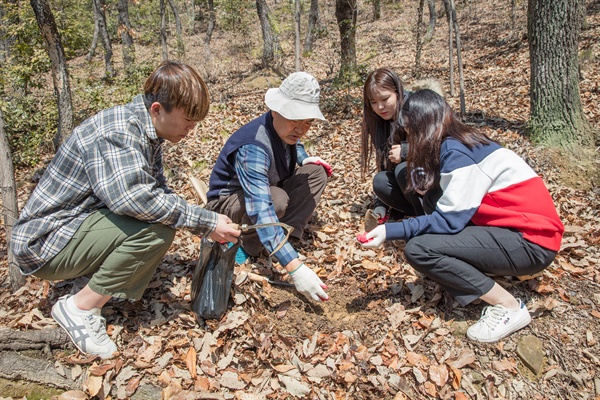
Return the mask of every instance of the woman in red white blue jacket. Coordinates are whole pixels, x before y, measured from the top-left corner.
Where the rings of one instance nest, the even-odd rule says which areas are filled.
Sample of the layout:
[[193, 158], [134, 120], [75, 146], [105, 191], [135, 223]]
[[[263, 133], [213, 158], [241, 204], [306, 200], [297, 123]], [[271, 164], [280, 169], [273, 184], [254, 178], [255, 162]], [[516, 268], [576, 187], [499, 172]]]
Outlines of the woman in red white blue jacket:
[[564, 230], [550, 195], [541, 178], [516, 154], [492, 141], [488, 137], [458, 120], [447, 102], [435, 92], [426, 89], [410, 94], [402, 109], [402, 121], [407, 132], [409, 146], [408, 163], [408, 189], [422, 195], [430, 190], [439, 191], [439, 198], [434, 209], [425, 210], [427, 214], [379, 226], [364, 235], [363, 247], [377, 247], [387, 240], [406, 240], [405, 255], [411, 266], [442, 286], [463, 306], [479, 298], [490, 305], [483, 310], [480, 320], [468, 329], [467, 335], [470, 339], [483, 342], [495, 342], [531, 323], [531, 317], [525, 305], [492, 279], [489, 275], [517, 276], [535, 274], [550, 265], [559, 250]]

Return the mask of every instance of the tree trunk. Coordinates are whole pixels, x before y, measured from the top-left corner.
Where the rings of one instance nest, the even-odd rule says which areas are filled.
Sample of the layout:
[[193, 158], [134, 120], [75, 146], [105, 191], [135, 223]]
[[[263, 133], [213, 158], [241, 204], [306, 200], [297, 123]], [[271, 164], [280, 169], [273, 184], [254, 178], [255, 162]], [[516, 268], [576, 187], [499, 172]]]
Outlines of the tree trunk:
[[161, 43], [162, 53], [162, 57], [163, 61], [169, 60], [167, 44], [166, 25], [166, 7], [165, 0], [160, 0], [159, 5], [161, 21], [160, 31]]
[[444, 3], [448, 25], [448, 46], [449, 68], [449, 78], [450, 94], [453, 98], [455, 95], [454, 75], [453, 56], [453, 27], [452, 12], [449, 0], [444, 0]]
[[594, 133], [583, 112], [579, 89], [579, 64], [578, 57], [580, 30], [585, 8], [585, 0], [528, 0], [528, 32], [531, 70], [530, 109], [529, 132], [533, 141], [556, 147], [560, 146], [570, 148], [574, 145], [580, 145], [585, 147], [594, 145]]
[[427, 0], [428, 7], [429, 13], [429, 23], [427, 31], [423, 38], [423, 44], [429, 43], [432, 39], [436, 24], [436, 20], [435, 1], [433, 0]]
[[128, 0], [118, 0], [119, 28], [121, 34], [123, 49], [123, 59], [125, 70], [128, 70], [132, 67], [135, 60], [135, 50], [131, 33], [132, 30], [129, 18], [128, 4]]
[[373, 14], [373, 21], [380, 19], [381, 15], [381, 1], [379, 0], [372, 0]]
[[39, 28], [44, 40], [44, 43], [51, 62], [52, 77], [58, 106], [58, 126], [57, 133], [54, 139], [54, 146], [56, 150], [71, 132], [73, 125], [73, 110], [70, 87], [69, 78], [64, 51], [54, 17], [46, 0], [29, 0], [34, 11]]
[[300, 54], [300, 0], [294, 0], [295, 6], [294, 18], [295, 24], [294, 23], [295, 31], [295, 71], [301, 71]]
[[179, 55], [182, 56], [185, 52], [185, 47], [183, 38], [182, 33], [182, 26], [178, 10], [173, 0], [168, 0], [169, 5], [174, 15], [176, 24], [177, 45], [176, 46]]
[[461, 43], [460, 38], [459, 27], [457, 19], [456, 12], [453, 0], [450, 0], [451, 16], [453, 23], [453, 29], [455, 33], [455, 40], [457, 56], [457, 61], [459, 77], [459, 85], [460, 107], [460, 111], [462, 117], [466, 114], [466, 109], [464, 87], [464, 78], [462, 58]]
[[189, 15], [189, 19], [188, 32], [190, 35], [194, 34], [195, 20], [196, 16], [195, 9], [195, 1], [191, 0], [190, 11], [188, 14]]
[[421, 28], [423, 19], [424, 7], [424, 0], [419, 0], [417, 17], [416, 28], [416, 46], [415, 65], [415, 69], [414, 74], [416, 79], [419, 79], [421, 74], [420, 67], [420, 63], [421, 53], [423, 45], [423, 41], [421, 39]]
[[209, 13], [207, 30], [205, 38], [205, 44], [208, 46], [210, 43], [215, 26], [216, 17], [215, 13], [214, 0], [208, 0]]
[[17, 264], [15, 262], [14, 257], [10, 249], [12, 226], [17, 219], [19, 214], [15, 178], [11, 153], [8, 141], [5, 134], [3, 116], [0, 108], [0, 189], [2, 200], [2, 210], [4, 227], [6, 235], [6, 239], [8, 258], [10, 285], [13, 293], [25, 284], [25, 277], [21, 274]]
[[357, 8], [357, 0], [336, 0], [336, 6], [335, 13], [340, 33], [341, 63], [339, 77], [343, 82], [353, 81], [356, 70], [356, 30]]
[[[0, 65], [4, 65], [8, 59], [8, 39], [7, 34], [4, 28], [5, 24], [0, 24]], [[0, 3], [0, 21], [4, 21], [4, 5]]]
[[304, 53], [312, 52], [313, 48], [313, 44], [316, 37], [319, 26], [319, 13], [318, 0], [311, 0], [310, 4], [310, 8], [308, 20], [308, 25], [306, 37], [304, 45]]
[[108, 33], [106, 21], [104, 0], [93, 0], [96, 22], [98, 25], [99, 34], [104, 50], [105, 72], [105, 77], [109, 79], [113, 78], [116, 74], [113, 66], [112, 57], [113, 53], [112, 51], [112, 47]]
[[99, 34], [99, 27], [97, 19], [95, 17], [94, 22], [94, 29], [93, 38], [91, 43], [90, 48], [86, 57], [86, 60], [89, 62], [93, 59], [97, 46]]
[[271, 15], [270, 10], [265, 0], [256, 0], [257, 12], [261, 27], [263, 40], [263, 50], [262, 61], [263, 67], [276, 66], [276, 60], [281, 51], [279, 40], [271, 24]]

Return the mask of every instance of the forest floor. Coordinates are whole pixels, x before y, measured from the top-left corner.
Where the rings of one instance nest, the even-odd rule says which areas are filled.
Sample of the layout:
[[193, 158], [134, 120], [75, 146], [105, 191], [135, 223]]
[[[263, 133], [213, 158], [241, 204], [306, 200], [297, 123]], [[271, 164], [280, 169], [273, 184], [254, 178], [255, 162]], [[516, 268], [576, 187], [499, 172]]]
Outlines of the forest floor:
[[[480, 344], [466, 339], [464, 330], [479, 318], [483, 303], [461, 307], [432, 282], [414, 272], [404, 259], [401, 242], [390, 243], [381, 249], [365, 251], [356, 241], [372, 196], [370, 179], [361, 179], [359, 168], [359, 124], [362, 112], [361, 87], [338, 89], [332, 84], [338, 61], [337, 29], [332, 4], [321, 5], [321, 17], [327, 24], [327, 34], [316, 42], [315, 51], [302, 59], [303, 69], [317, 77], [322, 85], [322, 109], [328, 121], [314, 124], [306, 139], [308, 152], [332, 163], [334, 173], [298, 249], [307, 264], [316, 270], [329, 287], [330, 302], [310, 303], [290, 288], [241, 280], [242, 271], [270, 272], [265, 259], [237, 265], [231, 307], [223, 320], [197, 324], [190, 306], [190, 284], [199, 253], [200, 239], [181, 231], [140, 302], [111, 302], [103, 309], [109, 332], [121, 351], [113, 360], [88, 359], [70, 344], [44, 351], [30, 351], [22, 356], [38, 360], [40, 372], [50, 370], [75, 383], [47, 393], [46, 398], [71, 388], [86, 398], [261, 399], [600, 399], [600, 190], [581, 178], [588, 167], [564, 169], [558, 156], [533, 145], [522, 136], [529, 114], [529, 64], [526, 34], [526, 2], [518, 2], [515, 28], [511, 28], [510, 1], [473, 1], [459, 13], [465, 77], [466, 120], [523, 157], [545, 180], [566, 227], [562, 248], [553, 264], [539, 276], [515, 278], [498, 277], [498, 282], [526, 303], [535, 318], [529, 326], [495, 344]], [[263, 99], [266, 88], [280, 83], [276, 74], [256, 68], [260, 45], [258, 34], [215, 32], [209, 55], [204, 51], [203, 34], [187, 38], [186, 61], [196, 66], [208, 80], [213, 99], [211, 112], [192, 137], [164, 149], [169, 185], [191, 202], [198, 202], [187, 176], [191, 173], [207, 182], [210, 169], [229, 134], [266, 110]], [[415, 2], [383, 3], [383, 18], [372, 22], [370, 8], [364, 5], [359, 14], [357, 54], [366, 71], [386, 65], [396, 69], [406, 84], [413, 83]], [[10, 293], [4, 235], [0, 237], [0, 327], [27, 332], [57, 328], [49, 313], [57, 298], [70, 290], [71, 282], [49, 282], [30, 277], [18, 293]], [[446, 18], [439, 18], [433, 41], [424, 47], [421, 63], [423, 76], [436, 77], [449, 90]], [[594, 56], [582, 60], [581, 96], [585, 113], [596, 128], [600, 128], [600, 65]], [[600, 54], [600, 5], [591, 1], [580, 47], [594, 55]], [[22, 208], [35, 184], [36, 170], [18, 170], [19, 201]], [[23, 397], [18, 391], [26, 382], [0, 381], [0, 398]], [[292, 30], [281, 37], [285, 53], [293, 54]], [[83, 70], [84, 59], [71, 61], [73, 74]], [[293, 55], [285, 58], [282, 71], [293, 71]], [[160, 60], [160, 49], [146, 49], [146, 57]], [[448, 93], [448, 100], [458, 111], [459, 98]], [[29, 375], [30, 383], [42, 381]]]

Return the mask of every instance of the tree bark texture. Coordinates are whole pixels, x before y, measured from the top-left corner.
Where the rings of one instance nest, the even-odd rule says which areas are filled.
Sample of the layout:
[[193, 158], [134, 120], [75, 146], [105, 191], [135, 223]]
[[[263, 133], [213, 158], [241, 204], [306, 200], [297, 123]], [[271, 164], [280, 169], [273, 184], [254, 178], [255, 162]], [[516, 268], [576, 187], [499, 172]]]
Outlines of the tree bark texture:
[[421, 33], [422, 27], [421, 29], [423, 19], [424, 9], [424, 4], [425, 0], [419, 0], [417, 16], [416, 29], [416, 43], [415, 66], [415, 70], [414, 74], [416, 79], [419, 79], [421, 74], [420, 67], [420, 63], [421, 53], [423, 45], [423, 41], [421, 39]]
[[69, 78], [64, 51], [54, 17], [46, 0], [29, 0], [34, 11], [39, 28], [42, 35], [47, 52], [51, 62], [51, 67], [53, 83], [58, 105], [58, 126], [57, 133], [54, 139], [54, 146], [56, 150], [71, 132], [73, 125], [73, 110]]
[[182, 55], [185, 53], [185, 47], [183, 37], [181, 20], [179, 14], [176, 4], [173, 0], [168, 0], [168, 2], [172, 12], [173, 12], [176, 24], [176, 29], [177, 45], [176, 47], [179, 54]]
[[161, 19], [160, 34], [161, 39], [162, 57], [163, 61], [169, 60], [167, 44], [166, 25], [166, 7], [165, 0], [160, 0], [159, 5]]
[[208, 0], [209, 15], [208, 16], [208, 24], [205, 39], [205, 44], [209, 46], [212, 36], [215, 27], [216, 17], [214, 4], [214, 0]]
[[448, 26], [448, 47], [449, 69], [449, 78], [450, 94], [453, 98], [455, 95], [454, 75], [453, 46], [453, 29], [452, 12], [449, 0], [444, 0], [444, 4], [447, 18]]
[[[0, 189], [2, 200], [2, 211], [8, 254], [9, 274], [11, 290], [14, 292], [24, 285], [25, 281], [25, 277], [21, 274], [19, 269], [10, 250], [10, 245], [12, 226], [17, 219], [19, 214], [16, 187], [12, 157], [7, 137], [5, 135], [2, 111], [0, 109]], [[4, 342], [0, 341], [0, 344]]]
[[135, 51], [130, 20], [129, 17], [128, 0], [118, 0], [119, 28], [121, 35], [123, 50], [123, 60], [125, 69], [128, 70], [132, 67], [135, 60]]
[[38, 349], [42, 349], [47, 347], [54, 348], [60, 348], [70, 343], [70, 339], [64, 330], [60, 328], [37, 330], [21, 331], [4, 328], [0, 330], [0, 351], [10, 350], [15, 351]]
[[0, 377], [11, 380], [23, 380], [68, 390], [80, 389], [81, 383], [70, 379], [71, 374], [68, 370], [65, 376], [58, 373], [54, 366], [54, 362], [39, 358], [29, 357], [13, 351], [0, 351]]
[[300, 0], [294, 0], [295, 6], [294, 18], [295, 42], [295, 71], [301, 71], [300, 52], [301, 52], [300, 47], [301, 47], [300, 42]]
[[264, 67], [272, 66], [276, 66], [276, 61], [281, 51], [278, 37], [272, 26], [271, 20], [272, 16], [269, 8], [265, 0], [256, 0], [256, 4], [259, 21], [261, 26], [263, 41], [263, 49], [262, 62]]
[[379, 0], [372, 0], [373, 14], [373, 21], [378, 20], [381, 18], [381, 1]]
[[[6, 32], [4, 28], [4, 24], [0, 24], [0, 64], [4, 65], [8, 59], [8, 53], [7, 55], [8, 47], [8, 40]], [[4, 21], [4, 5], [0, 3], [0, 20]]]
[[93, 0], [96, 21], [98, 28], [99, 34], [104, 50], [105, 72], [105, 77], [109, 79], [113, 78], [116, 74], [115, 70], [113, 66], [112, 57], [113, 53], [112, 50], [112, 46], [108, 32], [107, 28], [105, 12], [105, 5], [103, 0]]
[[436, 19], [435, 0], [427, 0], [428, 7], [429, 13], [429, 23], [428, 28], [422, 40], [423, 40], [423, 44], [429, 43], [432, 39], [436, 24]]
[[466, 112], [465, 90], [464, 85], [464, 77], [462, 57], [462, 52], [458, 20], [457, 19], [455, 6], [453, 0], [450, 0], [451, 12], [452, 19], [453, 23], [453, 28], [455, 36], [455, 40], [457, 59], [457, 63], [459, 78], [459, 88], [460, 106], [460, 110], [461, 116], [465, 116]]
[[585, 5], [584, 0], [528, 0], [528, 32], [531, 70], [530, 113], [529, 132], [533, 141], [554, 146], [571, 147], [571, 145], [593, 146], [594, 141], [593, 131], [583, 112], [579, 89], [579, 62], [578, 58], [580, 31], [584, 15]]
[[312, 52], [313, 48], [313, 44], [318, 32], [319, 28], [319, 11], [318, 0], [310, 0], [310, 7], [308, 19], [308, 24], [306, 37], [304, 45], [304, 52]]
[[356, 31], [357, 9], [357, 0], [336, 0], [336, 6], [335, 13], [340, 33], [340, 43], [341, 57], [340, 76], [343, 80], [347, 80], [354, 72], [356, 68]]
[[94, 26], [94, 31], [92, 40], [86, 59], [89, 62], [93, 59], [97, 46], [99, 34], [99, 28], [98, 23], [96, 18], [95, 17]]

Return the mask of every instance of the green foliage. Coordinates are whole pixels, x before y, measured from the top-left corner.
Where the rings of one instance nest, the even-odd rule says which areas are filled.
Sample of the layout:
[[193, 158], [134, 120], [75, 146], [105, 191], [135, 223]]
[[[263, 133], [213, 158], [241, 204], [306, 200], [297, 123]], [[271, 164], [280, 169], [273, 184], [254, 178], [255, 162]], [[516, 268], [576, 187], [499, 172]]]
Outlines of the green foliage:
[[[91, 1], [69, 0], [50, 0], [52, 12], [54, 16], [64, 49], [67, 59], [86, 53], [92, 40], [94, 29], [94, 17]], [[110, 18], [106, 23], [111, 27]]]
[[77, 125], [87, 118], [104, 109], [112, 107], [116, 105], [128, 103], [138, 94], [142, 93], [143, 83], [155, 67], [152, 63], [147, 62], [137, 64], [125, 72], [120, 73], [110, 82], [98, 78], [91, 73], [84, 78], [76, 79], [72, 79], [71, 83], [72, 87], [72, 95], [75, 105], [74, 125]]
[[256, 17], [256, 10], [255, 2], [244, 0], [219, 0], [215, 2], [215, 8], [217, 11], [217, 18], [218, 24], [222, 29], [227, 31], [248, 32], [252, 22]]
[[56, 134], [58, 113], [53, 92], [40, 92], [40, 97], [26, 96], [5, 97], [0, 102], [5, 124], [5, 131], [11, 150], [14, 166], [32, 166], [39, 162], [41, 153], [52, 148], [52, 140]]

